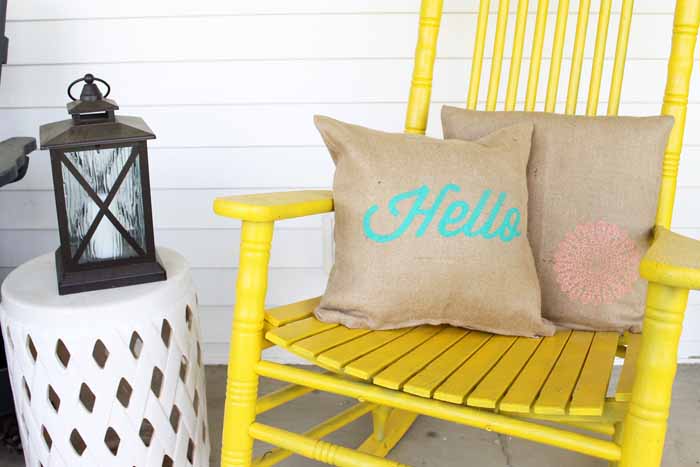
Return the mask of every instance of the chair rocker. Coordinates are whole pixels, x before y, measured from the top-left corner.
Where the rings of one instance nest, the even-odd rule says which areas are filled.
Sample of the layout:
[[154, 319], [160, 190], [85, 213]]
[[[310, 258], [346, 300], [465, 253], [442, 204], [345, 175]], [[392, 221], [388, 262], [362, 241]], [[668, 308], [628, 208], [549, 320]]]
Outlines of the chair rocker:
[[[213, 207], [218, 215], [243, 220], [239, 270], [226, 393], [221, 466], [271, 466], [294, 453], [336, 466], [397, 466], [402, 464], [384, 458], [420, 414], [547, 444], [604, 459], [619, 467], [658, 467], [661, 462], [680, 337], [689, 290], [700, 289], [700, 242], [669, 232], [671, 221], [693, 60], [700, 17], [700, 0], [677, 0], [663, 112], [676, 118], [664, 159], [654, 242], [642, 260], [641, 275], [649, 282], [643, 335], [571, 331], [540, 339], [499, 336], [446, 326], [422, 326], [410, 329], [374, 331], [347, 328], [317, 321], [312, 314], [319, 298], [265, 310], [269, 255], [275, 221], [334, 211], [331, 191], [302, 191], [217, 198]], [[442, 0], [423, 0], [405, 131], [422, 134], [426, 129]], [[301, 435], [256, 422], [256, 416], [314, 390], [321, 390], [359, 400], [357, 404]], [[586, 115], [597, 115], [612, 0], [601, 0], [586, 110]], [[623, 0], [606, 114], [617, 115], [632, 14], [633, 0]], [[538, 0], [524, 106], [525, 111], [535, 109], [548, 13], [548, 0]], [[485, 110], [496, 110], [509, 14], [509, 0], [500, 0], [495, 18], [495, 34]], [[523, 53], [528, 0], [518, 0], [504, 110], [515, 110]], [[546, 112], [554, 112], [559, 85], [569, 0], [559, 0], [545, 100]], [[575, 115], [591, 0], [580, 0], [565, 111]], [[481, 0], [466, 108], [477, 108], [489, 13], [489, 0]], [[321, 441], [323, 437], [371, 411], [373, 418], [373, 433], [358, 449], [351, 449]], [[261, 360], [261, 350], [276, 344], [326, 370], [321, 373]], [[286, 388], [258, 398], [258, 379], [261, 375], [290, 383]], [[615, 356], [625, 359], [613, 398], [607, 393]], [[264, 441], [279, 447], [261, 458], [252, 459], [253, 440]]]

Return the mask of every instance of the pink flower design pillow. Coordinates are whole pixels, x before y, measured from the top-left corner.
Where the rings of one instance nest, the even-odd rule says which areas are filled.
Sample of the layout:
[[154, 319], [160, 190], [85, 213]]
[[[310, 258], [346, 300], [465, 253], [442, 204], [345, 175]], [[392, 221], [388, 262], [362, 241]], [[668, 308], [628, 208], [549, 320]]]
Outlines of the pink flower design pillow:
[[503, 127], [525, 122], [534, 124], [531, 155], [528, 167], [529, 211], [530, 220], [528, 232], [534, 255], [542, 292], [543, 316], [561, 326], [586, 330], [641, 331], [647, 283], [638, 275], [641, 255], [648, 249], [655, 218], [663, 155], [673, 122], [672, 117], [588, 117], [526, 112], [483, 112], [444, 107], [442, 115], [444, 136], [448, 139], [474, 140]]
[[627, 233], [619, 226], [601, 221], [593, 223], [581, 224], [567, 234], [557, 247], [554, 258], [554, 268], [560, 288], [574, 302], [593, 305], [612, 304], [623, 298], [632, 291], [639, 274], [640, 254], [635, 244]]

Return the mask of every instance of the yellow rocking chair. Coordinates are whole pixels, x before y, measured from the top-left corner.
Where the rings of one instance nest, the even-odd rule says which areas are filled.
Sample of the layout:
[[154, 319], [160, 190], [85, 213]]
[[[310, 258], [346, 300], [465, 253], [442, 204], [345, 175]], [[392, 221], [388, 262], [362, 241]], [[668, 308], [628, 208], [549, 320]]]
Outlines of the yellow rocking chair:
[[[275, 221], [334, 211], [331, 191], [304, 191], [219, 198], [213, 203], [216, 214], [243, 220], [240, 261], [227, 383], [221, 466], [271, 466], [293, 453], [337, 466], [401, 466], [384, 458], [420, 414], [543, 443], [601, 458], [619, 467], [659, 467], [661, 461], [683, 319], [690, 289], [700, 289], [700, 242], [669, 232], [700, 13], [700, 0], [677, 0], [666, 88], [662, 113], [676, 118], [665, 156], [654, 241], [642, 261], [641, 274], [649, 283], [643, 335], [566, 331], [540, 340], [499, 336], [443, 326], [383, 331], [354, 330], [317, 321], [311, 314], [319, 299], [312, 299], [273, 309], [265, 309], [269, 255]], [[406, 122], [406, 132], [425, 133], [443, 0], [422, 0], [417, 49]], [[314, 390], [326, 391], [360, 400], [357, 404], [301, 435], [256, 422], [255, 416]], [[632, 12], [633, 0], [623, 0], [606, 114], [615, 115], [618, 111]], [[612, 0], [601, 0], [586, 112], [589, 116], [597, 113]], [[485, 110], [496, 110], [509, 12], [509, 0], [499, 1]], [[575, 114], [591, 0], [580, 0], [565, 112]], [[548, 14], [548, 0], [538, 0], [524, 110], [534, 110]], [[561, 68], [569, 0], [559, 0], [544, 110], [554, 113]], [[504, 109], [515, 110], [529, 0], [518, 0], [514, 36]], [[475, 109], [477, 105], [489, 14], [489, 0], [481, 0], [466, 108]], [[323, 437], [371, 411], [375, 431], [358, 449], [351, 449], [320, 441]], [[276, 344], [326, 370], [321, 373], [261, 360], [261, 350]], [[258, 399], [258, 378], [263, 376], [291, 383], [283, 389]], [[613, 398], [606, 396], [615, 356], [625, 359]], [[261, 459], [252, 459], [253, 440], [265, 441], [279, 447]]]

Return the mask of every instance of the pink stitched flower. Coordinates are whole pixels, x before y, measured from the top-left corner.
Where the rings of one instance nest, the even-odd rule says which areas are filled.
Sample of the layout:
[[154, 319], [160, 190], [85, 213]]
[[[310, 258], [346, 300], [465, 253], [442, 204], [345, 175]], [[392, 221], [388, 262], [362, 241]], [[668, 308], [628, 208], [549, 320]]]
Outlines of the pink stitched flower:
[[601, 221], [593, 223], [581, 224], [567, 234], [564, 240], [558, 245], [554, 258], [554, 268], [560, 288], [572, 300], [580, 303], [596, 305], [613, 303], [628, 293], [639, 276], [638, 268], [640, 256], [634, 243], [625, 230], [616, 225]]

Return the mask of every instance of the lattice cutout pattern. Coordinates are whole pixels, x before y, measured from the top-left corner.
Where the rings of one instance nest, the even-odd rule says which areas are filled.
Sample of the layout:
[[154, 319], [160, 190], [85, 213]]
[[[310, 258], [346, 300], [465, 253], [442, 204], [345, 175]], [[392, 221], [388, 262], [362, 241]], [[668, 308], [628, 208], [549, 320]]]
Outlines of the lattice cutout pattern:
[[89, 318], [93, 324], [91, 335], [73, 330], [67, 322], [65, 328], [48, 325], [46, 320], [28, 323], [16, 321], [0, 306], [8, 363], [27, 466], [49, 467], [116, 466], [160, 467], [167, 465], [204, 467], [209, 465], [210, 443], [208, 436], [204, 370], [201, 354], [199, 317], [194, 293], [191, 289], [184, 297], [173, 301], [169, 309], [158, 310], [144, 306], [142, 321], [115, 328], [113, 319], [100, 325], [99, 309]]

